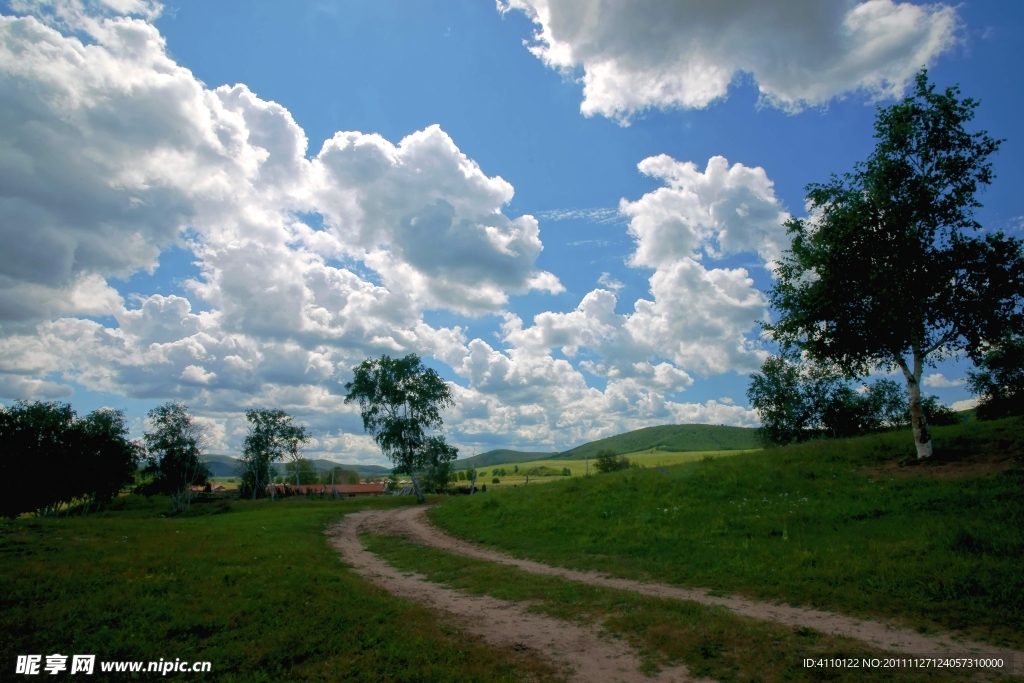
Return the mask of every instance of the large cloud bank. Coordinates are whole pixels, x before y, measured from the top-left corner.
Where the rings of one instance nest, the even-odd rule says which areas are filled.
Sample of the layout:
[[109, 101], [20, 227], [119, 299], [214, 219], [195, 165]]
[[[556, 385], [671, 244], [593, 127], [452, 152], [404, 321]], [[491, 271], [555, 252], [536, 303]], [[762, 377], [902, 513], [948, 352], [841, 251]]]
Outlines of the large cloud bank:
[[871, 98], [899, 95], [913, 74], [955, 43], [958, 21], [954, 8], [940, 4], [925, 5], [889, 0], [737, 0], [726, 2], [699, 0], [498, 0], [499, 11], [521, 10], [539, 26], [529, 49], [549, 66], [562, 70], [583, 69], [584, 100], [580, 109], [586, 115], [600, 114], [627, 123], [631, 115], [648, 108], [702, 108], [727, 94], [729, 85], [741, 74], [751, 74], [765, 102], [792, 111], [860, 90]]
[[[316, 436], [312, 453], [370, 461], [380, 458], [341, 395], [351, 367], [368, 356], [415, 352], [446, 364], [463, 381], [454, 387], [458, 401], [447, 420], [456, 442], [557, 448], [637, 427], [668, 422], [756, 423], [754, 412], [728, 403], [678, 401], [693, 377], [754, 369], [761, 358], [749, 339], [767, 304], [743, 268], [711, 267], [711, 262], [734, 253], [749, 252], [768, 264], [779, 255], [782, 212], [765, 171], [713, 157], [703, 169], [662, 156], [642, 161], [640, 171], [664, 181], [663, 187], [619, 208], [637, 245], [629, 264], [650, 270], [650, 298], [636, 301], [628, 314], [616, 313], [616, 287], [594, 289], [570, 313], [543, 312], [528, 325], [508, 310], [509, 296], [530, 291], [562, 292], [559, 278], [534, 266], [542, 247], [537, 219], [502, 213], [514, 190], [506, 180], [486, 175], [438, 125], [411, 134], [395, 144], [376, 135], [340, 131], [309, 156], [306, 137], [285, 107], [261, 99], [242, 84], [209, 89], [168, 55], [163, 38], [150, 22], [158, 6], [129, 0], [91, 9], [73, 1], [44, 7], [19, 2], [20, 16], [0, 16], [0, 252], [0, 397], [67, 398], [75, 383], [87, 389], [154, 401], [181, 398], [209, 424], [215, 449], [236, 448], [245, 429], [242, 411], [251, 406], [281, 406], [309, 424]], [[143, 292], [124, 300], [109, 280], [156, 268], [160, 254], [173, 244], [190, 250], [199, 271], [182, 296]], [[430, 326], [422, 314], [431, 309], [505, 316], [498, 346], [467, 337], [463, 328]]]

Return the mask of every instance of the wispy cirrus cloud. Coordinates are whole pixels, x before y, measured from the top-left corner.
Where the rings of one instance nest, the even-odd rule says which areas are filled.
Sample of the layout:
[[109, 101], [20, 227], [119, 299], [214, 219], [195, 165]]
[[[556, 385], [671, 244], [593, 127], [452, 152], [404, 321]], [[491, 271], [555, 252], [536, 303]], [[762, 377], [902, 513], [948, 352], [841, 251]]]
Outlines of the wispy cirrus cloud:
[[617, 208], [590, 208], [588, 209], [554, 209], [537, 213], [537, 217], [543, 220], [553, 221], [574, 220], [581, 220], [593, 223], [608, 225], [628, 222], [628, 217], [622, 215]]

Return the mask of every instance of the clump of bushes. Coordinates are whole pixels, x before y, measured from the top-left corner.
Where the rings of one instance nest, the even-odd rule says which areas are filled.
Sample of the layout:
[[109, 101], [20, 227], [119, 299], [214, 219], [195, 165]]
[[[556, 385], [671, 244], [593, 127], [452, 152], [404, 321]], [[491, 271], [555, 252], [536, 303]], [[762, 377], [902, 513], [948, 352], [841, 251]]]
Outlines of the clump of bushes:
[[616, 455], [612, 450], [600, 450], [596, 455], [596, 461], [595, 465], [598, 472], [605, 473], [629, 469], [631, 465], [630, 460], [624, 455]]

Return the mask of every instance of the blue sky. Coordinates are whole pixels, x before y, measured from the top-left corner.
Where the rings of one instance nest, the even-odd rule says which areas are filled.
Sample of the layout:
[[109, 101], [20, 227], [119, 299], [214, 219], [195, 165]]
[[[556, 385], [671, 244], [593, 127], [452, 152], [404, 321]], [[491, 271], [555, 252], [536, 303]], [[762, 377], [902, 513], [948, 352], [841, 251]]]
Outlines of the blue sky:
[[[0, 145], [0, 227], [8, 256], [0, 258], [0, 399], [66, 399], [82, 413], [103, 405], [126, 409], [140, 431], [146, 411], [164, 400], [185, 400], [209, 429], [212, 451], [235, 452], [245, 431], [244, 409], [255, 406], [284, 407], [311, 427], [313, 456], [378, 463], [381, 456], [361, 431], [357, 413], [339, 400], [351, 367], [369, 355], [417, 352], [458, 388], [446, 425], [465, 455], [499, 446], [551, 451], [637, 427], [678, 421], [757, 425], [745, 398], [748, 376], [766, 352], [756, 340], [773, 258], [786, 246], [780, 221], [803, 214], [803, 186], [849, 169], [870, 152], [875, 105], [891, 103], [924, 63], [938, 86], [959, 83], [965, 95], [982, 100], [976, 125], [1008, 140], [994, 160], [997, 180], [983, 195], [979, 219], [988, 229], [1023, 230], [1019, 72], [1024, 11], [1018, 3], [742, 2], [720, 6], [664, 0], [637, 3], [531, 0], [500, 2], [179, 2], [163, 6], [144, 0], [21, 0], [4, 5], [0, 112], [13, 135]], [[934, 367], [929, 389], [948, 404], [967, 399], [961, 361]]]

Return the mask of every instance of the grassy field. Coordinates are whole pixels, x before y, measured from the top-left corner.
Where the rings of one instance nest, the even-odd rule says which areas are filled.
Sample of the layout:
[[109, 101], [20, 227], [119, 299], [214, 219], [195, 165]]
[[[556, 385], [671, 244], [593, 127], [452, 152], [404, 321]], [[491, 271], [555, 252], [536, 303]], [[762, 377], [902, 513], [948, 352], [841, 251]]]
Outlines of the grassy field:
[[371, 550], [396, 567], [424, 575], [429, 580], [474, 595], [488, 595], [507, 600], [530, 601], [532, 610], [560, 619], [599, 625], [605, 632], [627, 640], [640, 651], [649, 672], [663, 666], [686, 665], [693, 676], [728, 683], [743, 681], [773, 683], [829, 680], [838, 683], [880, 680], [908, 682], [964, 680], [961, 672], [923, 670], [880, 673], [863, 669], [816, 670], [802, 666], [803, 657], [877, 657], [885, 655], [856, 641], [825, 635], [808, 628], [793, 628], [737, 616], [723, 609], [690, 602], [648, 597], [630, 592], [586, 585], [561, 578], [531, 574], [515, 568], [421, 547], [397, 537], [366, 535], [362, 539]]
[[[584, 476], [587, 470], [587, 462], [580, 460], [549, 459], [518, 463], [496, 464], [478, 469], [478, 484], [486, 483], [489, 489], [498, 489], [524, 485], [526, 482], [525, 471], [538, 467], [546, 467], [560, 471], [564, 468], [569, 468], [572, 477]], [[653, 449], [626, 454], [631, 461], [645, 468], [665, 467], [700, 460], [706, 457], [729, 457], [750, 451], [731, 450], [723, 451], [669, 452]], [[530, 476], [530, 485], [560, 481], [566, 478], [557, 476], [539, 477]], [[505, 468], [508, 474], [500, 479], [500, 485], [491, 484], [492, 473], [495, 468]], [[591, 475], [597, 472], [595, 463], [592, 458], [589, 465]], [[513, 474], [518, 466], [519, 474]]]
[[[544, 562], [831, 609], [853, 615], [889, 617], [925, 632], [949, 629], [999, 645], [1024, 646], [1024, 469], [1019, 458], [1024, 450], [1024, 426], [1017, 420], [969, 424], [934, 430], [937, 455], [929, 465], [914, 465], [912, 436], [902, 432], [838, 441], [817, 442], [683, 464], [558, 481], [549, 486], [516, 488], [491, 495], [454, 499], [430, 512], [432, 521], [458, 535]], [[922, 476], [941, 472], [946, 462], [1015, 456], [1015, 466], [995, 474], [949, 478]]]
[[272, 504], [267, 501], [197, 504], [189, 515], [162, 517], [170, 508], [166, 499], [129, 497], [117, 500], [117, 509], [84, 518], [0, 520], [0, 656], [6, 681], [18, 654], [97, 654], [97, 661], [180, 659], [213, 663], [204, 681], [550, 681], [550, 670], [529, 654], [490, 648], [452, 630], [418, 605], [391, 597], [345, 568], [322, 532], [345, 512], [369, 506], [386, 507], [410, 503], [408, 498], [379, 498], [339, 501], [292, 498]]
[[[833, 609], [850, 614], [887, 616], [927, 632], [946, 628], [999, 645], [1024, 646], [1024, 424], [1011, 420], [934, 430], [938, 456], [928, 466], [913, 465], [911, 437], [903, 433], [753, 452], [630, 454], [649, 467], [583, 478], [579, 460], [567, 465], [575, 476], [538, 478], [550, 486], [529, 486], [448, 500], [430, 512], [436, 523], [468, 538], [547, 562]], [[409, 497], [337, 500], [224, 501], [195, 504], [189, 514], [171, 517], [166, 499], [119, 498], [109, 510], [83, 518], [0, 520], [0, 655], [8, 668], [18, 654], [96, 654], [99, 661], [181, 659], [213, 662], [213, 681], [552, 681], [552, 672], [531, 653], [488, 647], [437, 620], [431, 612], [381, 591], [347, 569], [323, 536], [324, 529], [350, 510], [410, 504]], [[683, 661], [696, 673], [725, 681], [821, 681], [798, 666], [799, 654], [863, 654], [863, 647], [815, 633], [745, 620], [714, 608], [636, 596], [410, 546], [400, 539], [369, 537], [369, 543], [392, 563], [466, 591], [535, 602], [533, 609], [563, 618], [593, 622], [639, 646], [651, 667]], [[1000, 460], [1013, 466], [1001, 472], [942, 478], [951, 463]], [[829, 680], [858, 681], [856, 672], [830, 672]]]
[[718, 425], [686, 424], [648, 427], [590, 442], [559, 454], [559, 458], [577, 460], [587, 457], [594, 458], [600, 450], [610, 450], [617, 455], [654, 449], [670, 452], [687, 452], [725, 450], [747, 450], [761, 447], [755, 429]]

